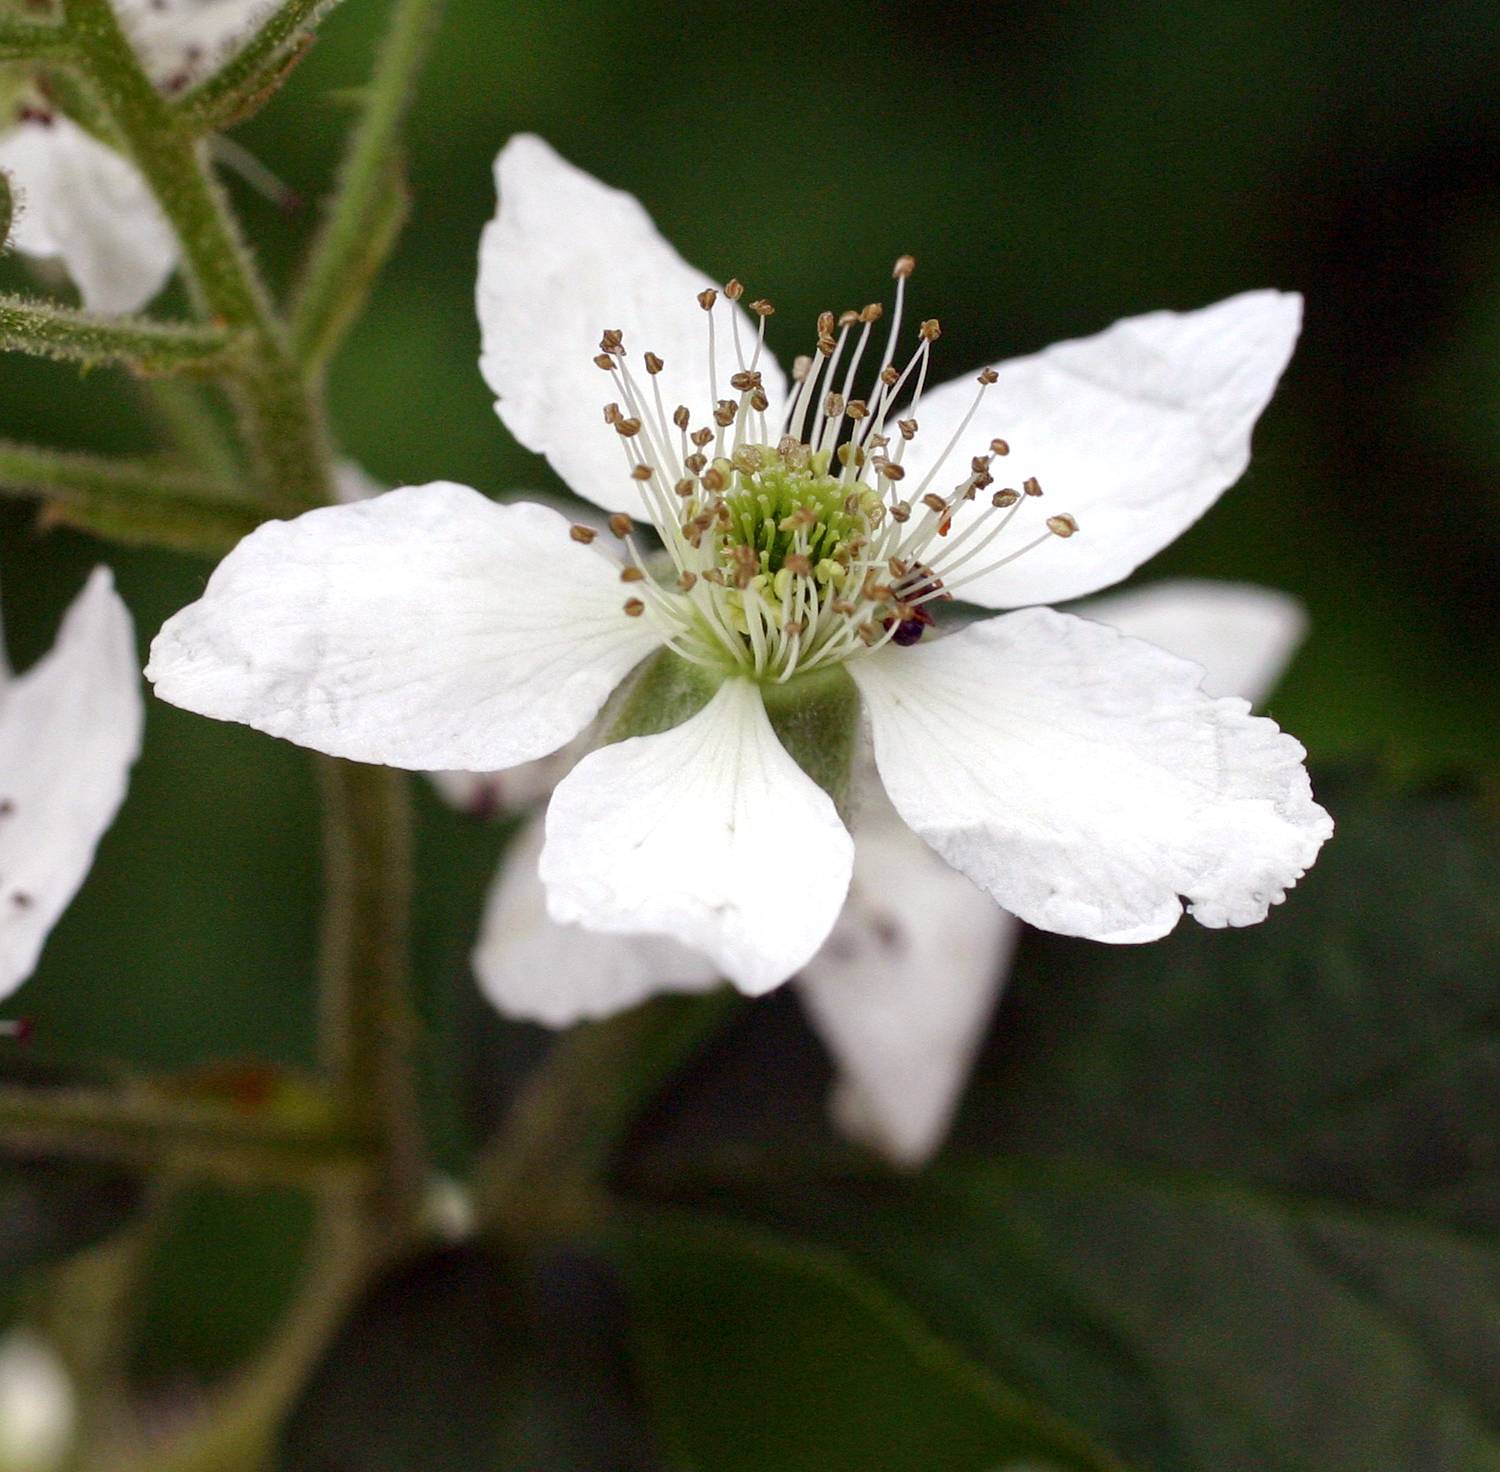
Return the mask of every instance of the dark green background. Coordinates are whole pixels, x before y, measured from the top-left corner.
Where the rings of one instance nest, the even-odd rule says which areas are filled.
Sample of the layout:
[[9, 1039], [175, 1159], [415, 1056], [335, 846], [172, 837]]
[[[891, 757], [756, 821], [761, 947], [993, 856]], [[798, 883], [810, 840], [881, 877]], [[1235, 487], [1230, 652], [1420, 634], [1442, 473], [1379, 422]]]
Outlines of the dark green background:
[[[512, 131], [537, 130], [583, 167], [638, 194], [686, 257], [777, 302], [770, 335], [784, 359], [806, 348], [816, 311], [864, 302], [886, 289], [894, 256], [916, 253], [915, 309], [942, 319], [941, 366], [955, 373], [1156, 307], [1190, 308], [1253, 286], [1297, 288], [1308, 298], [1303, 343], [1257, 434], [1252, 469], [1201, 524], [1144, 571], [1253, 580], [1298, 593], [1312, 613], [1312, 637], [1270, 707], [1325, 770], [1359, 764], [1366, 783], [1389, 790], [1492, 783], [1500, 678], [1495, 645], [1500, 488], [1500, 31], [1493, 4], [1179, 3], [750, 7], [454, 0], [411, 127], [411, 228], [332, 375], [331, 404], [342, 446], [384, 482], [453, 478], [497, 494], [556, 487], [544, 465], [508, 440], [479, 376], [472, 300], [478, 232], [493, 209], [490, 160]], [[166, 1067], [234, 1055], [296, 1065], [310, 1059], [318, 839], [309, 762], [293, 747], [151, 703], [145, 756], [93, 874], [13, 1008], [34, 1017], [47, 1054]], [[462, 1160], [472, 1097], [455, 1052], [526, 1053], [532, 1037], [490, 1020], [467, 978], [466, 951], [503, 833], [446, 812], [422, 790], [418, 943], [442, 1158]], [[22, 667], [43, 650], [90, 564], [110, 560], [145, 643], [165, 616], [194, 596], [209, 569], [187, 558], [116, 551], [69, 532], [37, 533], [30, 506], [0, 504], [0, 588], [12, 661]], [[384, 12], [377, 0], [345, 0], [283, 94], [236, 136], [301, 194], [325, 187]], [[0, 363], [0, 434], [64, 446], [145, 447], [151, 431], [129, 381], [15, 359]], [[312, 221], [280, 213], [236, 185], [248, 229], [273, 280], [286, 282]], [[213, 1324], [164, 1294], [173, 1351], [207, 1365], [237, 1299], [256, 1298], [253, 1272], [224, 1283]], [[1403, 895], [1416, 925], [1425, 906], [1421, 884]], [[216, 1242], [212, 1205], [193, 1241]], [[1450, 876], [1438, 869], [1422, 877], [1440, 895]], [[202, 1282], [226, 1268], [207, 1250]]]

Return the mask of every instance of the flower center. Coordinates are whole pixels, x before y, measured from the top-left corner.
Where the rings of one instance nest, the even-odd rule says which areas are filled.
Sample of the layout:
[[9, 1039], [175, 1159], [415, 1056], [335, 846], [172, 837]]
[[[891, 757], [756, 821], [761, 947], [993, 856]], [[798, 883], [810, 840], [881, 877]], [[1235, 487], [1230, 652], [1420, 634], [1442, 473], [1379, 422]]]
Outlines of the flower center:
[[[990, 368], [980, 373], [974, 403], [917, 485], [908, 487], [904, 455], [920, 431], [918, 416], [939, 323], [925, 320], [905, 369], [893, 366], [911, 257], [896, 264], [896, 304], [882, 357], [865, 398], [853, 397], [881, 304], [817, 319], [817, 354], [796, 360], [793, 391], [779, 427], [769, 422], [770, 403], [758, 368], [770, 302], [749, 303], [760, 329], [747, 354], [737, 309], [729, 309], [735, 369], [726, 380], [733, 397], [719, 397], [718, 291], [706, 290], [697, 297], [707, 319], [712, 412], [699, 427], [685, 404], [668, 414], [658, 384], [664, 360], [646, 351], [643, 383], [629, 362], [621, 331], [605, 330], [594, 361], [614, 382], [618, 397], [603, 409], [666, 557], [646, 561], [627, 515], [611, 517], [611, 530], [625, 543], [631, 559], [621, 577], [636, 588], [623, 606], [627, 615], [652, 618], [668, 647], [694, 663], [778, 682], [891, 644], [915, 644], [933, 621], [929, 605], [1055, 536], [1069, 537], [1078, 529], [1071, 515], [1050, 516], [1020, 547], [986, 557], [996, 540], [1043, 491], [1034, 477], [991, 493], [994, 463], [1010, 451], [998, 438], [968, 456], [956, 485], [947, 470], [984, 396], [999, 376]], [[731, 280], [722, 295], [737, 303], [744, 289]]]

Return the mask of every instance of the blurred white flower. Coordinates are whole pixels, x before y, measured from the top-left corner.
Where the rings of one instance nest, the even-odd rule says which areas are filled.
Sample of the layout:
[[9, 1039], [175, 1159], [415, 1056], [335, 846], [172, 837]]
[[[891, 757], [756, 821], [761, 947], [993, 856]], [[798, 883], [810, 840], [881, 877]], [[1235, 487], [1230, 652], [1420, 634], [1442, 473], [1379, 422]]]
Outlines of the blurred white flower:
[[[769, 303], [742, 310], [736, 283], [719, 294], [661, 239], [637, 202], [573, 169], [536, 138], [515, 139], [496, 164], [502, 205], [482, 244], [479, 295], [485, 372], [509, 427], [610, 518], [630, 560], [623, 569], [594, 545], [596, 534], [535, 503], [499, 505], [461, 486], [438, 482], [261, 526], [224, 559], [200, 600], [167, 621], [147, 672], [167, 701], [348, 758], [415, 769], [501, 770], [558, 751], [590, 725], [614, 688], [648, 656], [669, 649], [703, 686], [707, 703], [666, 728], [591, 751], [555, 789], [539, 864], [551, 917], [604, 933], [671, 937], [753, 995], [797, 974], [823, 946], [845, 904], [855, 846], [831, 799], [778, 738], [761, 692], [778, 686], [796, 714], [847, 672], [872, 728], [875, 766], [899, 818], [1008, 911], [1042, 928], [1119, 943], [1159, 938], [1188, 911], [1208, 926], [1255, 924], [1310, 865], [1332, 824], [1312, 799], [1301, 747], [1238, 699], [1206, 695], [1198, 666], [1091, 620], [1032, 607], [923, 642], [931, 602], [953, 591], [992, 608], [1077, 597], [1118, 581], [1194, 521], [1246, 467], [1251, 430], [1291, 352], [1301, 313], [1297, 297], [1255, 291], [1192, 314], [1156, 313], [959, 382], [925, 391], [937, 323], [923, 322], [907, 366], [895, 366], [910, 261], [898, 261], [895, 310], [883, 351], [870, 346], [880, 307], [820, 319], [817, 358], [800, 361], [791, 394], [762, 337]], [[1020, 489], [989, 490], [1012, 444], [1027, 472]], [[1068, 512], [1040, 514], [1041, 481], [1066, 488]], [[647, 518], [665, 554], [642, 548], [625, 507]], [[879, 357], [858, 397], [867, 348]]]
[[[0, 120], [0, 172], [7, 174], [15, 205], [10, 245], [30, 257], [61, 262], [89, 309], [112, 316], [138, 311], [160, 291], [176, 267], [179, 255], [176, 237], [135, 165], [56, 109], [37, 91], [28, 87], [8, 99]], [[267, 7], [267, 0], [114, 0], [116, 10], [151, 76], [163, 90], [177, 91], [205, 75], [235, 47]]]
[[0, 1472], [50, 1472], [64, 1465], [71, 1449], [77, 1416], [76, 1398], [70, 1377], [55, 1351], [33, 1331], [18, 1327], [0, 1337]]
[[143, 706], [131, 620], [106, 568], [97, 568], [66, 614], [53, 648], [24, 674], [12, 677], [0, 656], [0, 998], [7, 996], [32, 973], [46, 938], [89, 872], [97, 843], [111, 823], [125, 795], [129, 770], [140, 750]]

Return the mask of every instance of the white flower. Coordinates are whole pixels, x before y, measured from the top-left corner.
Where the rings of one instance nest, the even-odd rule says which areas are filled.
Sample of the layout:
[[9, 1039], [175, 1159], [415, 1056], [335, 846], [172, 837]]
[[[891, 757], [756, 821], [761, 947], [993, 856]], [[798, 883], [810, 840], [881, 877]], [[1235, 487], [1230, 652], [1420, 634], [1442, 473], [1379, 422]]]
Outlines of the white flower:
[[[821, 756], [803, 717], [831, 692], [859, 690], [881, 780], [902, 820], [1013, 915], [1047, 929], [1123, 943], [1165, 935], [1184, 909], [1209, 926], [1258, 922], [1311, 863], [1332, 824], [1312, 799], [1300, 746], [1237, 699], [1206, 695], [1199, 667], [1095, 622], [1034, 607], [922, 640], [932, 605], [949, 590], [990, 607], [1072, 598], [1121, 579], [1193, 521], [1246, 466], [1251, 428], [1288, 358], [1300, 318], [1297, 298], [1257, 291], [1192, 314], [1156, 313], [979, 376], [925, 391], [938, 325], [926, 322], [904, 367], [896, 358], [909, 263], [899, 262], [890, 332], [875, 336], [878, 308], [820, 321], [821, 349], [790, 392], [762, 336], [768, 305], [749, 316], [673, 253], [635, 201], [574, 170], [537, 139], [517, 138], [497, 161], [502, 208], [483, 239], [479, 295], [485, 371], [507, 425], [583, 495], [612, 513], [630, 563], [623, 571], [556, 512], [533, 504], [500, 505], [452, 483], [418, 487], [260, 527], [220, 564], [201, 599], [169, 620], [154, 643], [148, 674], [166, 700], [344, 757], [417, 769], [501, 770], [555, 752], [591, 724], [616, 686], [649, 656], [670, 649], [702, 685], [658, 730], [603, 746], [582, 759], [552, 795], [540, 865], [552, 918], [603, 933], [668, 936], [702, 953], [744, 992], [762, 993], [800, 970], [820, 950], [846, 900], [855, 847], [830, 795], [798, 765]], [[655, 556], [627, 522], [626, 507], [644, 515], [665, 550]], [[1068, 498], [1055, 515], [1040, 509], [1043, 486]], [[1011, 462], [1022, 490], [992, 486]]]
[[[837, 1064], [839, 1075], [831, 1102], [835, 1121], [845, 1133], [902, 1166], [920, 1164], [939, 1147], [1005, 982], [1020, 924], [915, 836], [873, 790], [853, 823], [856, 857], [851, 890], [833, 932], [796, 981], [804, 1007]], [[536, 866], [543, 826], [533, 819], [515, 841], [490, 892], [474, 962], [482, 989], [506, 1015], [561, 1026], [619, 1011], [657, 992], [706, 990], [718, 981], [715, 966], [679, 945], [652, 937], [606, 937], [550, 920]], [[1181, 580], [1082, 604], [1079, 613], [1184, 656], [1205, 669], [1210, 694], [1244, 694], [1258, 703], [1269, 692], [1303, 635], [1305, 620], [1299, 604], [1284, 595], [1249, 586]], [[503, 805], [518, 812], [530, 797]]]
[[[11, 100], [0, 120], [0, 172], [7, 174], [16, 205], [10, 244], [23, 255], [62, 262], [88, 309], [113, 316], [138, 311], [162, 289], [179, 261], [176, 236], [135, 165], [28, 89]], [[163, 90], [176, 91], [205, 75], [227, 54], [265, 8], [265, 0], [114, 0], [117, 12], [152, 77]]]
[[143, 706], [131, 620], [106, 568], [97, 568], [66, 614], [53, 649], [22, 676], [11, 676], [0, 656], [0, 999], [10, 994], [32, 973], [46, 938], [88, 873], [96, 846], [123, 801], [129, 770], [140, 750]]
[[74, 1386], [59, 1356], [44, 1340], [28, 1329], [17, 1327], [0, 1338], [0, 1472], [49, 1472], [64, 1465], [75, 1434], [77, 1407]]

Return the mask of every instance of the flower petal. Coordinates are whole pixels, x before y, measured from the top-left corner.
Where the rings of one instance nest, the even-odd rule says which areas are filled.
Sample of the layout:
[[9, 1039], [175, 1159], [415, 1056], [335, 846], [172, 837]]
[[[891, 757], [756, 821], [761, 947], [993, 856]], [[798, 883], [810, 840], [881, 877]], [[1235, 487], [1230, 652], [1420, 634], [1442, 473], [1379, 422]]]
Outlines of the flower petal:
[[948, 866], [893, 813], [881, 795], [878, 806], [885, 814], [855, 824], [855, 869], [849, 897], [832, 935], [800, 975], [798, 992], [840, 1072], [832, 1100], [834, 1120], [845, 1133], [900, 1165], [916, 1166], [931, 1156], [944, 1138], [974, 1057], [1004, 983], [1020, 925], [963, 875]]
[[896, 810], [936, 850], [1020, 918], [1049, 930], [1113, 942], [1145, 942], [1173, 929], [1186, 897], [1189, 913], [1208, 927], [1257, 923], [1311, 864], [1333, 824], [1312, 798], [1301, 746], [1237, 698], [1212, 699], [1201, 690], [1198, 667], [1098, 624], [1041, 608], [980, 622], [928, 645], [889, 651], [850, 665], [871, 714], [877, 765]]
[[21, 677], [0, 686], [0, 998], [12, 992], [35, 968], [44, 941], [89, 872], [96, 846], [124, 799], [129, 769], [140, 751], [143, 711], [138, 664], [130, 618], [107, 569], [99, 567], [70, 607], [52, 650]]
[[624, 615], [617, 566], [595, 549], [572, 540], [563, 516], [532, 503], [498, 504], [458, 484], [434, 483], [263, 525], [241, 542], [212, 575], [202, 598], [168, 620], [154, 642], [147, 673], [162, 698], [197, 713], [244, 724], [336, 756], [418, 770], [492, 770], [516, 765], [559, 749], [591, 721], [618, 681], [658, 643], [647, 621]]
[[[621, 328], [633, 373], [644, 388], [641, 353], [652, 350], [667, 364], [657, 381], [667, 411], [686, 403], [695, 426], [708, 422], [714, 399], [733, 396], [727, 378], [738, 366], [725, 303], [715, 308], [718, 380], [710, 380], [708, 321], [695, 296], [715, 283], [685, 262], [658, 231], [638, 201], [577, 169], [536, 136], [518, 134], [500, 152], [494, 168], [500, 208], [482, 235], [477, 303], [483, 343], [480, 367], [506, 426], [525, 447], [542, 453], [573, 491], [610, 511], [639, 512], [640, 486], [630, 479], [619, 436], [601, 417], [601, 406], [621, 396], [593, 360], [604, 328]], [[785, 395], [784, 376], [767, 348], [757, 361], [774, 416]], [[744, 310], [733, 306], [748, 351], [757, 333]], [[644, 438], [633, 460], [650, 457]]]
[[1263, 704], [1307, 634], [1307, 616], [1302, 604], [1290, 595], [1249, 584], [1184, 579], [1163, 582], [1081, 604], [1072, 611], [1194, 662], [1205, 670], [1204, 688], [1209, 695], [1240, 695], [1255, 705]]
[[488, 896], [472, 964], [483, 992], [501, 1013], [558, 1028], [615, 1014], [661, 992], [698, 992], [710, 990], [719, 983], [719, 969], [701, 955], [662, 935], [605, 935], [553, 920], [547, 912], [546, 894], [537, 869], [545, 832], [540, 818], [524, 828], [507, 851]]
[[216, 72], [276, 8], [275, 0], [114, 0], [114, 8], [148, 74], [162, 89], [176, 93]]
[[[993, 550], [1003, 556], [1043, 529], [1042, 516], [1070, 512], [1081, 528], [1074, 537], [1049, 539], [1023, 557], [963, 587], [962, 598], [994, 608], [1066, 601], [1118, 582], [1190, 527], [1247, 468], [1252, 430], [1290, 357], [1300, 327], [1301, 297], [1268, 290], [1248, 292], [1192, 313], [1158, 312], [1121, 321], [1094, 337], [1060, 343], [1038, 354], [998, 365], [998, 380], [956, 445], [953, 475], [944, 470], [935, 483], [940, 492], [963, 477], [970, 457], [996, 436], [1009, 442], [1010, 455], [991, 466], [995, 476], [1036, 477], [1046, 495]], [[963, 421], [975, 398], [972, 377], [949, 382], [923, 398], [916, 414], [921, 428], [906, 450], [907, 480], [924, 475]]]
[[17, 251], [43, 259], [61, 259], [88, 309], [113, 316], [138, 311], [161, 290], [179, 260], [176, 237], [134, 164], [99, 141], [69, 119], [59, 114], [49, 122], [25, 122], [0, 135], [0, 170], [9, 175], [18, 200], [11, 239]]
[[700, 712], [674, 729], [606, 746], [583, 759], [552, 795], [540, 868], [553, 919], [612, 934], [666, 934], [703, 953], [742, 991], [758, 995], [785, 980], [809, 960], [829, 933], [845, 898], [852, 870], [853, 845], [828, 796], [797, 765], [777, 740], [755, 685], [731, 677]]

